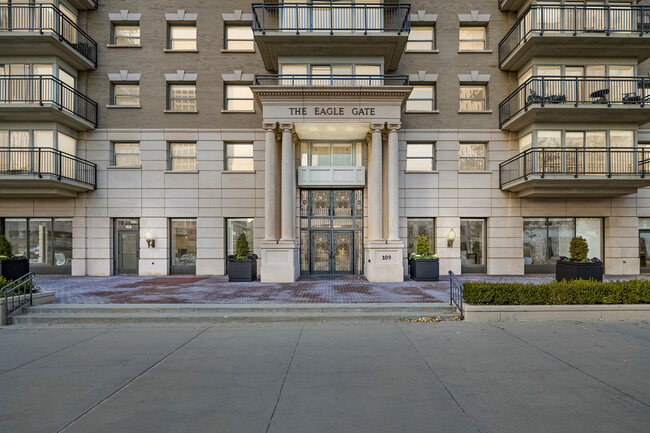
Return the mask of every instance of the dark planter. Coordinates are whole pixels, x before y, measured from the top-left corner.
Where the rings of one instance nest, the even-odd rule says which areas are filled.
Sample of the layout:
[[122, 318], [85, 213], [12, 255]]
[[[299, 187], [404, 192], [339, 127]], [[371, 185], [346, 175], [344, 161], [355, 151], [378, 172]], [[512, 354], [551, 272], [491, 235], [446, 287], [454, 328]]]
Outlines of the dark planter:
[[4, 260], [0, 261], [0, 272], [2, 276], [8, 281], [12, 280], [16, 280], [24, 276], [29, 273], [29, 260], [26, 258], [15, 258], [11, 260]]
[[228, 276], [230, 282], [249, 282], [257, 280], [257, 258], [244, 258], [246, 259], [229, 258], [228, 267]]
[[598, 281], [602, 281], [604, 268], [603, 263], [583, 263], [567, 261], [557, 261], [556, 268], [556, 280], [560, 281], [564, 279], [568, 281], [571, 280], [582, 279], [586, 280], [591, 279]]
[[417, 281], [439, 281], [439, 259], [409, 259], [409, 270], [411, 279]]

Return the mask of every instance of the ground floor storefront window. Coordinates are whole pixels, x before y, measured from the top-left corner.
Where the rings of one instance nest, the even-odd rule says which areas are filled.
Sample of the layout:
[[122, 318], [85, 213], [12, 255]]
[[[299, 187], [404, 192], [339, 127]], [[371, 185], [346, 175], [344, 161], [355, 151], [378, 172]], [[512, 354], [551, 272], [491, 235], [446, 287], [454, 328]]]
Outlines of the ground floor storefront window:
[[639, 218], [639, 247], [640, 269], [640, 273], [650, 273], [650, 218]]
[[[254, 218], [228, 218], [226, 221], [226, 256], [237, 254], [237, 241], [241, 234], [244, 234], [249, 246], [249, 254], [253, 254], [254, 246], [253, 248], [254, 234]], [[226, 271], [227, 273], [228, 260], [226, 260]]]
[[461, 261], [461, 273], [487, 273], [486, 258], [486, 219], [478, 218], [461, 218], [460, 237]]
[[170, 226], [171, 251], [170, 256], [171, 259], [170, 274], [196, 274], [197, 229], [196, 219], [170, 219]]
[[434, 218], [407, 218], [407, 254], [416, 253], [416, 248], [419, 236], [426, 236], [428, 241], [431, 255], [435, 253], [435, 229]]
[[0, 225], [6, 237], [12, 245], [14, 256], [19, 254], [30, 259], [30, 270], [37, 273], [66, 274], [71, 274], [72, 248], [72, 218], [42, 218], [4, 218]]
[[571, 239], [577, 235], [585, 238], [589, 246], [588, 258], [596, 257], [603, 260], [604, 243], [603, 218], [568, 218], [524, 218], [523, 225], [524, 232], [523, 236], [524, 262], [526, 273], [551, 273], [555, 271], [555, 263], [561, 257], [570, 255], [569, 250]]

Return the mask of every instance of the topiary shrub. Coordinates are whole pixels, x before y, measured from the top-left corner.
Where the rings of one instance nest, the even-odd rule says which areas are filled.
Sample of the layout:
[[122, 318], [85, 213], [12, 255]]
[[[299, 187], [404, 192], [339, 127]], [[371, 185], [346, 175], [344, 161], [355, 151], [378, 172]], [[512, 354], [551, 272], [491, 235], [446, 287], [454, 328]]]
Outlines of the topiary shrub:
[[582, 237], [573, 237], [570, 243], [570, 256], [571, 260], [578, 261], [583, 261], [587, 259], [589, 248], [587, 241]]
[[416, 254], [425, 256], [430, 254], [430, 248], [427, 236], [425, 235], [422, 235], [418, 236], [418, 241], [416, 247]]
[[244, 258], [248, 255], [250, 248], [249, 243], [245, 234], [246, 233], [241, 233], [238, 237], [236, 243], [236, 252], [237, 258]]
[[0, 257], [8, 259], [12, 259], [14, 257], [11, 243], [8, 241], [5, 235], [0, 235]]

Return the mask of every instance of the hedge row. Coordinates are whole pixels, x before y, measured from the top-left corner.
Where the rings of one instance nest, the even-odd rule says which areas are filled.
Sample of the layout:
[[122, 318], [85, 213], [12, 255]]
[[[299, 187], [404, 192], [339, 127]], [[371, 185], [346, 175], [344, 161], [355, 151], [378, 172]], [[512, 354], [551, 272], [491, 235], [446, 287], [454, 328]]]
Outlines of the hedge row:
[[464, 282], [463, 297], [466, 303], [484, 305], [557, 305], [580, 304], [645, 304], [650, 303], [650, 280], [639, 280], [604, 282], [600, 282], [593, 280], [575, 280], [569, 281], [564, 280], [543, 284], [499, 283], [477, 282]]

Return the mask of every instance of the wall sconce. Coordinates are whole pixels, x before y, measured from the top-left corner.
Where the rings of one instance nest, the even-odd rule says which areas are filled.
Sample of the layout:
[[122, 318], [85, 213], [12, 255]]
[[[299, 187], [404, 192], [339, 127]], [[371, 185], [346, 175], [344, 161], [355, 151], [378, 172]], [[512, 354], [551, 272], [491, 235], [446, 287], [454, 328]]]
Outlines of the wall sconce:
[[146, 231], [144, 235], [144, 239], [146, 240], [148, 247], [149, 248], [155, 248], [155, 240], [152, 233], [150, 231]]
[[447, 235], [447, 244], [448, 248], [452, 248], [453, 246], [453, 244], [456, 238], [456, 234], [452, 227]]

